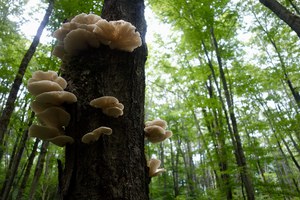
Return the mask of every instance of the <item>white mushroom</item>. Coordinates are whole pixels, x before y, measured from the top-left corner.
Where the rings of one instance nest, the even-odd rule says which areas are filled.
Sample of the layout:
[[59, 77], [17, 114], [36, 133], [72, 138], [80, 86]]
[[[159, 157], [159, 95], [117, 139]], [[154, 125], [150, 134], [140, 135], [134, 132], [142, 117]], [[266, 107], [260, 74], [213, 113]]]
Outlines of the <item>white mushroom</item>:
[[159, 167], [161, 163], [161, 161], [157, 159], [151, 159], [148, 161], [149, 173], [149, 177], [152, 177], [160, 175], [163, 172], [165, 172], [165, 169], [163, 168], [159, 168]]
[[113, 118], [118, 118], [118, 117], [123, 115], [123, 110], [118, 107], [110, 107], [102, 109], [104, 114], [106, 114], [108, 116], [115, 117]]
[[101, 136], [101, 135], [105, 134], [106, 135], [111, 135], [112, 133], [112, 129], [108, 127], [106, 127], [102, 126], [94, 130], [93, 131], [86, 134], [82, 137], [82, 142], [88, 144], [89, 144], [98, 140]]
[[39, 102], [39, 103], [55, 105], [60, 105], [64, 103], [73, 103], [77, 101], [77, 99], [75, 95], [73, 93], [65, 91], [52, 91], [50, 92], [46, 92], [41, 94], [37, 96], [35, 100]]
[[50, 139], [47, 140], [49, 141], [56, 145], [62, 147], [67, 145], [65, 144], [70, 144], [74, 143], [74, 139], [72, 137], [64, 135], [59, 135], [61, 136], [54, 137]]
[[155, 119], [155, 120], [145, 122], [145, 126], [147, 127], [148, 126], [156, 125], [162, 127], [164, 129], [166, 129], [167, 125], [167, 122], [164, 120], [159, 119]]
[[103, 108], [110, 107], [114, 106], [119, 103], [118, 99], [112, 96], [105, 96], [101, 97], [94, 99], [90, 102], [90, 105], [97, 108]]
[[42, 140], [47, 140], [51, 138], [56, 137], [60, 135], [61, 135], [61, 133], [58, 129], [50, 127], [43, 126], [32, 124], [34, 125], [31, 125], [28, 132], [30, 137], [34, 137], [38, 138]]
[[142, 45], [141, 37], [140, 36], [139, 32], [136, 32], [136, 28], [130, 23], [123, 20], [113, 21], [108, 22], [103, 20], [99, 20], [96, 24], [98, 27], [95, 28], [93, 32], [97, 34], [102, 43], [107, 44], [108, 44], [111, 49], [117, 49], [125, 51], [131, 52], [136, 48]]
[[57, 83], [52, 81], [46, 80], [39, 80], [41, 81], [36, 81], [29, 83], [27, 87], [29, 92], [33, 95], [35, 96], [45, 92], [56, 91], [61, 91], [64, 89]]
[[32, 110], [37, 114], [38, 113], [42, 112], [46, 109], [54, 105], [42, 103], [37, 101], [32, 101], [30, 105]]
[[65, 54], [64, 46], [63, 42], [59, 41], [55, 47], [54, 48], [52, 54], [57, 57], [61, 59], [63, 59], [63, 58]]
[[59, 76], [60, 77], [58, 77], [55, 79], [53, 81], [60, 85], [62, 89], [65, 89], [67, 85], [67, 83], [65, 79]]
[[61, 129], [64, 127], [68, 126], [70, 119], [70, 114], [63, 109], [59, 107], [53, 106], [54, 107], [50, 107], [41, 112], [36, 114], [37, 117], [43, 125], [46, 125], [47, 127], [51, 127], [59, 129]]
[[94, 24], [100, 20], [103, 19], [99, 16], [94, 14], [88, 14], [82, 13], [74, 17], [71, 21], [72, 22], [74, 22], [82, 24]]
[[142, 45], [140, 34], [136, 31], [136, 27], [130, 23], [123, 20], [113, 21], [108, 22], [108, 21], [94, 14], [87, 14], [83, 13], [76, 16], [69, 22], [62, 24], [61, 28], [57, 30], [53, 33], [53, 37], [57, 38], [59, 44], [54, 48], [53, 55], [63, 59], [65, 54], [66, 53], [72, 56], [78, 55], [81, 50], [87, 49], [91, 47], [98, 48], [100, 44], [108, 45], [112, 49], [116, 49], [131, 52], [136, 48]]
[[58, 74], [54, 71], [49, 70], [45, 72], [45, 71], [38, 70], [38, 71], [33, 72], [32, 75], [32, 80], [37, 81], [44, 80], [48, 80], [52, 81], [58, 77]]
[[102, 96], [104, 97], [97, 98], [91, 101], [90, 104], [92, 106], [97, 108], [101, 108], [104, 114], [105, 114], [108, 116], [110, 116], [116, 118], [123, 115], [124, 104], [119, 103], [118, 99], [112, 96]]
[[146, 138], [151, 142], [154, 143], [156, 143], [164, 141], [166, 138], [165, 131], [162, 127], [155, 125], [151, 126], [149, 126], [144, 128]]
[[91, 47], [96, 48], [98, 48], [100, 44], [95, 35], [91, 32], [84, 29], [79, 29], [81, 28], [73, 30], [72, 31], [68, 33], [64, 39], [64, 47], [65, 51], [71, 55], [77, 55], [80, 51], [85, 50]]

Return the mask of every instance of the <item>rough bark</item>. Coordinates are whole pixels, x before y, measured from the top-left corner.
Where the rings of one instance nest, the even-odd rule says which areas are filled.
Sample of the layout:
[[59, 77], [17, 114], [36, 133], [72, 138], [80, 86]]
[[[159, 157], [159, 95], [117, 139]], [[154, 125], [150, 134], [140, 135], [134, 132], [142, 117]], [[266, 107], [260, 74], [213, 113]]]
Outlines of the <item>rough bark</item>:
[[19, 67], [19, 69], [15, 78], [13, 84], [6, 102], [5, 107], [1, 115], [0, 120], [0, 149], [3, 142], [4, 134], [6, 133], [9, 122], [14, 109], [14, 105], [20, 86], [21, 86], [23, 77], [26, 71], [28, 65], [30, 61], [36, 50], [36, 48], [39, 43], [40, 38], [45, 27], [48, 24], [49, 18], [52, 12], [53, 8], [53, 4], [54, 0], [49, 0], [49, 4], [43, 19], [31, 44], [24, 56]]
[[259, 0], [260, 2], [261, 3], [268, 8], [274, 13], [282, 20], [287, 24], [297, 33], [298, 37], [300, 37], [300, 18], [299, 16], [294, 14], [291, 12], [277, 1], [275, 0]]
[[[66, 129], [66, 134], [72, 136], [76, 142], [66, 147], [65, 162], [65, 166], [60, 182], [61, 186], [60, 190], [62, 199], [97, 199], [148, 200], [148, 185], [149, 181], [144, 150], [144, 110], [145, 78], [144, 65], [146, 60], [147, 50], [145, 43], [145, 38], [146, 26], [144, 16], [144, 4], [143, 0], [133, 0], [129, 1], [121, 0], [108, 0], [104, 2], [102, 17], [108, 20], [117, 20], [121, 19], [131, 22], [137, 29], [140, 33], [144, 44], [131, 53], [115, 50], [111, 50], [108, 46], [104, 45], [97, 49], [91, 49], [80, 54], [79, 56], [71, 58], [69, 62], [63, 63], [62, 70], [62, 75], [68, 82], [68, 90], [75, 94], [78, 100], [77, 103], [65, 108], [71, 113], [71, 120], [70, 124]], [[109, 117], [103, 114], [101, 110], [89, 106], [89, 102], [96, 98], [109, 95], [116, 97], [124, 106], [124, 115], [118, 118]], [[111, 136], [103, 136], [96, 142], [88, 145], [81, 142], [81, 136], [101, 126], [106, 126], [112, 128], [113, 132]]]

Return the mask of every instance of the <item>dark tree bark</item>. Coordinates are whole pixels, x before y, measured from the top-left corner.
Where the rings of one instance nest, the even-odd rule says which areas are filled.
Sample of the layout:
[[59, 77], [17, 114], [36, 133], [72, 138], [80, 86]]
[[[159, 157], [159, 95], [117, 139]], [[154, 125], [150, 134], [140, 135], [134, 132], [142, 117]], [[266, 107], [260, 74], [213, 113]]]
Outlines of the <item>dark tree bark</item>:
[[[22, 80], [25, 73], [28, 65], [31, 59], [35, 52], [36, 48], [39, 43], [40, 38], [45, 27], [48, 24], [49, 18], [52, 12], [53, 8], [53, 4], [54, 0], [49, 0], [49, 5], [47, 9], [43, 19], [31, 44], [29, 48], [23, 58], [19, 67], [19, 69], [15, 78], [13, 84], [6, 102], [5, 107], [1, 115], [0, 120], [0, 149], [3, 142], [4, 134], [6, 133], [9, 122], [14, 109], [14, 104], [17, 97], [17, 94], [22, 83]], [[0, 150], [0, 155], [1, 153], [1, 148]], [[1, 159], [1, 154], [0, 157]]]
[[[66, 147], [65, 165], [60, 182], [61, 186], [60, 190], [62, 199], [93, 199], [148, 200], [148, 170], [144, 153], [144, 110], [145, 78], [144, 67], [146, 59], [147, 51], [145, 40], [146, 25], [144, 17], [144, 0], [105, 0], [102, 14], [102, 18], [109, 20], [118, 20], [122, 19], [131, 23], [136, 27], [142, 38], [143, 45], [131, 53], [115, 50], [111, 50], [108, 46], [104, 45], [97, 49], [90, 49], [62, 64], [62, 76], [68, 81], [68, 85], [67, 89], [76, 95], [78, 100], [77, 103], [65, 108], [71, 115], [71, 120], [70, 124], [66, 129], [66, 134], [72, 136], [76, 142]], [[89, 106], [89, 102], [94, 99], [106, 95], [115, 96], [125, 106], [124, 111], [124, 115], [118, 118], [114, 118], [106, 116], [98, 109]], [[103, 136], [96, 142], [88, 145], [81, 142], [82, 136], [101, 126], [106, 126], [112, 128], [113, 132], [111, 136]]]
[[294, 14], [291, 12], [277, 1], [275, 0], [259, 0], [260, 2], [261, 3], [271, 10], [274, 13], [282, 20], [287, 24], [297, 33], [298, 37], [300, 37], [300, 18], [299, 16]]

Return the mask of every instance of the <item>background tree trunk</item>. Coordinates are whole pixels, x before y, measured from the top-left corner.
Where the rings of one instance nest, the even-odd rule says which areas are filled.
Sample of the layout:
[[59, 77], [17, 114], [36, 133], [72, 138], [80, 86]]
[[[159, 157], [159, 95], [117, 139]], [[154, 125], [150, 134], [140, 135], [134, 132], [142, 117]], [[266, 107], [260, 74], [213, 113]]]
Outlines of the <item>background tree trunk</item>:
[[300, 17], [296, 15], [291, 12], [285, 7], [275, 0], [259, 0], [262, 4], [268, 8], [274, 13], [282, 20], [287, 24], [297, 33], [298, 37], [300, 37]]
[[[45, 27], [48, 24], [49, 18], [51, 14], [52, 13], [54, 0], [49, 0], [49, 5], [47, 9], [43, 19], [31, 44], [29, 48], [23, 58], [20, 65], [18, 72], [16, 76], [8, 97], [6, 103], [5, 107], [1, 115], [0, 120], [0, 145], [1, 145], [3, 141], [4, 135], [6, 133], [9, 122], [14, 109], [14, 103], [17, 97], [17, 94], [22, 83], [22, 80], [25, 73], [28, 65], [31, 59], [35, 52], [36, 48], [39, 43], [40, 38]], [[0, 148], [0, 155], [1, 153], [2, 152]], [[0, 157], [1, 159], [1, 154]]]
[[[105, 0], [102, 13], [102, 17], [108, 20], [118, 20], [122, 19], [135, 25], [142, 38], [143, 46], [130, 53], [117, 50], [111, 50], [108, 46], [104, 45], [97, 49], [92, 49], [87, 51], [76, 57], [71, 58], [70, 62], [62, 64], [62, 76], [67, 80], [69, 85], [67, 89], [76, 95], [78, 100], [76, 104], [74, 104], [67, 108], [72, 117], [69, 125], [66, 130], [66, 134], [72, 136], [75, 141], [72, 145], [67, 146], [65, 158], [65, 168], [62, 177], [61, 195], [63, 199], [104, 199], [108, 200], [113, 199], [132, 199], [148, 200], [148, 170], [144, 153], [144, 106], [145, 84], [144, 65], [146, 60], [147, 50], [144, 40], [145, 38], [146, 26], [144, 16], [144, 4], [143, 0], [120, 1], [121, 0]], [[89, 102], [94, 99], [106, 95], [115, 96], [125, 106], [124, 111], [124, 115], [118, 118], [114, 118], [106, 116], [98, 109], [89, 106]], [[112, 128], [113, 132], [111, 136], [102, 136], [97, 142], [88, 145], [81, 142], [81, 136], [101, 126], [106, 126]]]
[[47, 150], [49, 145], [49, 141], [43, 141], [40, 152], [36, 166], [34, 173], [33, 179], [31, 185], [29, 193], [29, 200], [33, 200], [34, 198], [34, 196], [38, 186], [39, 180], [43, 171], [45, 161], [46, 153], [47, 155]]
[[32, 169], [34, 159], [36, 155], [36, 153], [40, 140], [37, 138], [34, 143], [32, 150], [28, 158], [28, 161], [26, 167], [25, 172], [22, 179], [21, 184], [20, 184], [16, 199], [21, 200], [23, 198], [25, 187], [26, 189], [28, 179], [30, 175], [31, 167]]
[[[255, 198], [255, 194], [254, 189], [250, 175], [249, 170], [247, 166], [246, 159], [242, 145], [237, 125], [237, 121], [235, 116], [234, 107], [232, 96], [228, 86], [224, 71], [220, 54], [217, 40], [214, 34], [214, 30], [212, 27], [211, 32], [211, 34], [215, 50], [219, 68], [220, 78], [221, 79], [226, 101], [227, 106], [229, 113], [234, 140], [233, 145], [235, 149], [236, 158], [238, 167], [242, 168], [241, 169], [241, 176], [242, 182], [245, 187], [247, 195], [248, 200], [254, 200]], [[230, 127], [230, 123], [228, 120], [228, 127]]]
[[29, 117], [28, 128], [25, 130], [24, 131], [21, 140], [18, 146], [18, 149], [16, 153], [13, 157], [12, 159], [12, 163], [10, 167], [7, 171], [5, 181], [2, 187], [1, 194], [1, 200], [5, 200], [8, 199], [15, 177], [17, 175], [17, 171], [19, 167], [20, 162], [24, 151], [26, 142], [28, 138], [28, 129], [31, 125], [33, 121], [34, 117], [34, 113], [32, 111], [30, 118]]

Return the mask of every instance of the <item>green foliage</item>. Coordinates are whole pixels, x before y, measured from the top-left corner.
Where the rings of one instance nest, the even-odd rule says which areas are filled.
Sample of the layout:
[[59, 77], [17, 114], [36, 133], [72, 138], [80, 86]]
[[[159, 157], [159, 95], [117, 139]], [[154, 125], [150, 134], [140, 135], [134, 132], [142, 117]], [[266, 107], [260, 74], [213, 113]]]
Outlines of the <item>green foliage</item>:
[[[237, 167], [234, 148], [227, 124], [224, 106], [224, 94], [219, 69], [219, 55], [226, 76], [235, 113], [237, 117], [238, 128], [249, 171], [255, 190], [256, 199], [299, 199], [299, 170], [295, 164], [295, 160], [299, 163], [300, 120], [299, 109], [286, 81], [290, 80], [298, 93], [300, 85], [299, 52], [299, 38], [283, 23], [257, 2], [228, 1], [164, 0], [149, 0], [148, 4], [161, 21], [172, 26], [171, 33], [166, 37], [157, 31], [155, 44], [148, 44], [149, 54], [146, 70], [146, 83], [145, 120], [160, 118], [167, 121], [169, 130], [173, 131], [173, 137], [160, 144], [152, 144], [145, 140], [145, 154], [148, 159], [155, 157], [162, 161], [161, 167], [166, 169], [165, 173], [150, 180], [150, 199], [157, 200], [175, 199], [180, 200], [225, 199], [228, 188], [232, 191], [233, 199], [243, 199], [244, 193], [240, 176], [241, 168]], [[19, 23], [11, 21], [11, 17], [22, 13], [22, 8], [26, 1], [13, 1], [7, 0], [0, 3], [0, 49], [0, 97], [2, 110], [22, 57], [31, 41], [21, 36], [18, 31]], [[11, 160], [15, 145], [27, 128], [30, 115], [29, 104], [31, 96], [27, 94], [25, 86], [33, 70], [51, 70], [58, 71], [60, 63], [56, 58], [51, 57], [52, 44], [40, 44], [25, 75], [16, 108], [11, 120], [9, 135], [6, 139], [6, 147], [0, 167], [0, 189]], [[46, 158], [46, 164], [36, 192], [35, 199], [56, 199], [58, 169], [56, 159], [63, 159], [63, 151], [50, 144]], [[103, 1], [71, 1], [62, 0], [55, 2], [55, 9], [49, 28], [52, 33], [65, 21], [82, 12], [100, 14]], [[26, 150], [19, 166], [23, 169], [26, 165], [26, 161], [32, 150], [33, 140], [29, 139], [26, 144]], [[15, 181], [11, 197], [16, 197], [19, 181]], [[30, 184], [28, 184], [24, 193], [25, 200], [29, 195]], [[218, 44], [218, 52], [213, 44], [213, 32]], [[32, 181], [34, 175], [32, 169], [28, 183]], [[22, 177], [23, 170], [19, 169], [18, 178]], [[240, 37], [245, 33], [251, 37], [247, 38]], [[293, 9], [289, 0], [288, 7]], [[38, 160], [34, 159], [34, 166]]]
[[51, 19], [50, 26], [51, 33], [57, 29], [61, 26], [61, 24], [67, 21], [69, 21], [75, 16], [81, 13], [88, 13], [86, 14], [93, 13], [98, 15], [102, 14], [101, 13], [103, 2], [103, 0], [97, 1], [93, 0], [89, 0], [85, 1], [77, 0], [71, 2], [67, 0], [61, 0], [55, 2], [55, 9]]
[[[245, 4], [241, 1], [236, 4], [226, 1], [186, 1], [176, 0], [170, 1], [150, 0], [149, 4], [153, 10], [164, 23], [172, 24], [174, 34], [166, 41], [158, 36], [157, 45], [165, 47], [166, 54], [153, 51], [152, 45], [150, 51], [147, 91], [149, 95], [148, 99], [151, 104], [146, 104], [147, 117], [167, 119], [174, 134], [170, 144], [165, 145], [164, 155], [164, 166], [177, 171], [180, 175], [167, 173], [173, 177], [173, 186], [174, 192], [180, 184], [174, 180], [175, 177], [182, 177], [187, 185], [174, 199], [225, 199], [225, 193], [218, 184], [217, 176], [226, 173], [231, 179], [228, 184], [232, 189], [234, 199], [242, 199], [243, 195], [239, 175], [240, 170], [235, 163], [234, 151], [224, 117], [224, 109], [220, 101], [224, 94], [222, 90], [220, 94], [217, 88], [222, 88], [216, 54], [220, 55], [228, 83], [233, 96], [233, 102], [238, 120], [239, 133], [243, 143], [243, 147], [256, 191], [256, 199], [271, 199], [294, 198], [299, 194], [292, 183], [291, 176], [300, 176], [290, 158], [294, 155], [299, 160], [297, 146], [291, 139], [299, 141], [298, 118], [298, 109], [285, 82], [287, 74], [290, 81], [298, 88], [299, 78], [299, 67], [293, 63], [298, 63], [299, 54], [298, 39], [284, 23], [272, 17], [269, 12], [263, 11], [258, 3]], [[252, 38], [242, 41], [235, 36], [243, 31], [248, 31], [252, 33]], [[227, 155], [227, 170], [222, 172], [218, 165], [223, 155]], [[218, 53], [214, 47], [212, 39], [212, 29], [219, 45]], [[284, 138], [293, 150], [291, 156], [287, 151], [287, 146], [280, 140]], [[155, 149], [157, 155], [163, 153], [152, 144], [149, 149]], [[190, 192], [191, 187], [197, 188], [196, 198]], [[247, 17], [253, 19], [253, 23], [249, 24], [243, 19]], [[283, 159], [288, 160], [288, 166], [280, 166]], [[190, 167], [190, 155], [195, 156], [191, 159], [196, 168]], [[190, 174], [195, 174], [195, 182], [190, 182]], [[170, 148], [175, 154], [166, 154], [166, 148]], [[158, 191], [156, 187], [152, 186], [152, 190]], [[224, 150], [220, 150], [222, 142]], [[283, 184], [290, 184], [289, 188]], [[282, 148], [283, 154], [278, 148]]]

